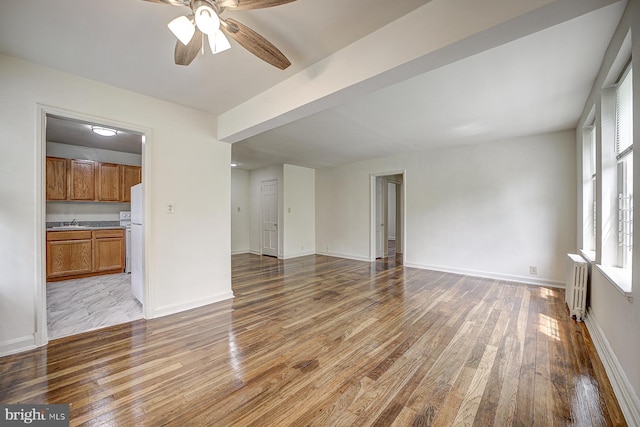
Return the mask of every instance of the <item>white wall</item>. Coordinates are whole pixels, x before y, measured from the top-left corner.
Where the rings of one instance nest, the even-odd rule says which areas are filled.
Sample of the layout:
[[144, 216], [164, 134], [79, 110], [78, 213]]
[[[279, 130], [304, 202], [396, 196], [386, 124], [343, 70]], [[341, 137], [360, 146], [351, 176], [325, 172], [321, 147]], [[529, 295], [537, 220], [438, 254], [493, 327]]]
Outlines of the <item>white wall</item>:
[[46, 202], [46, 222], [69, 222], [75, 219], [78, 221], [119, 221], [119, 211], [130, 211], [130, 203], [98, 202]]
[[[629, 425], [640, 425], [640, 250], [635, 249], [633, 254], [632, 293], [632, 300], [627, 299], [602, 273], [597, 267], [591, 267], [590, 305], [586, 322], [600, 356], [604, 364], [619, 402]], [[589, 113], [593, 107], [599, 113], [599, 105], [604, 88], [608, 87], [615, 81], [617, 74], [631, 55], [633, 71], [633, 116], [634, 146], [640, 145], [640, 76], [640, 0], [630, 0], [620, 23], [606, 53], [599, 73], [587, 101], [576, 131], [577, 164], [582, 166], [582, 129], [587, 123]], [[634, 212], [634, 248], [640, 248], [640, 233], [637, 226], [640, 220], [640, 209], [636, 208]], [[634, 167], [634, 187], [640, 188], [640, 163], [636, 160]], [[628, 34], [631, 29], [631, 46], [624, 46], [623, 41]], [[583, 223], [583, 211], [580, 207], [577, 212], [579, 225]], [[582, 170], [577, 172], [577, 182], [582, 186]], [[578, 245], [582, 246], [582, 235], [577, 235]], [[582, 206], [582, 197], [579, 197], [577, 206]], [[601, 252], [596, 258], [604, 257]], [[602, 244], [597, 248], [602, 251]], [[598, 235], [603, 235], [599, 229]]]
[[[0, 148], [0, 168], [3, 178], [0, 182], [0, 291], [0, 354], [22, 350], [45, 342], [43, 331], [46, 324], [37, 308], [43, 304], [44, 276], [44, 190], [44, 151], [38, 135], [39, 123], [38, 104], [96, 117], [103, 123], [148, 131], [144, 163], [146, 252], [149, 288], [147, 315], [153, 317], [232, 297], [230, 274], [230, 145], [216, 141], [215, 117], [203, 113], [8, 57], [0, 56]], [[166, 203], [175, 203], [175, 214], [165, 214]]]
[[[370, 224], [370, 175], [406, 169], [406, 242], [405, 265], [564, 286], [567, 252], [575, 251], [576, 226], [575, 221], [575, 143], [573, 130], [475, 145], [449, 148], [316, 170], [316, 252], [359, 259], [369, 260]], [[530, 276], [528, 268], [533, 265], [538, 267], [538, 275]]]
[[315, 170], [307, 168], [284, 164], [284, 195], [283, 199], [284, 215], [283, 232], [284, 236], [283, 249], [283, 258], [291, 258], [315, 253]]
[[261, 200], [261, 186], [263, 181], [278, 180], [278, 257], [283, 257], [283, 227], [281, 226], [283, 222], [283, 212], [284, 176], [283, 165], [278, 165], [251, 171], [250, 178], [250, 252], [257, 254], [262, 254], [261, 237], [262, 209]]
[[250, 172], [245, 170], [231, 169], [231, 248], [232, 254], [243, 253], [249, 252], [250, 248]]
[[52, 142], [46, 142], [46, 152], [47, 156], [75, 159], [90, 160], [101, 162], [107, 162], [135, 166], [142, 166], [142, 156], [139, 154], [100, 149]]

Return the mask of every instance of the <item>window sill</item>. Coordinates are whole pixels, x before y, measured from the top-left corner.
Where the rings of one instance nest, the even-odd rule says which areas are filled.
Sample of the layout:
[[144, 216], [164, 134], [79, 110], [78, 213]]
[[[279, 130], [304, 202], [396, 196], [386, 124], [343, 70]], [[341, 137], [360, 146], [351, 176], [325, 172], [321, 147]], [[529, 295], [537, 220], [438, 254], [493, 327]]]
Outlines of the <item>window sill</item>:
[[593, 264], [595, 262], [596, 258], [596, 253], [597, 252], [588, 250], [580, 249], [580, 253], [588, 262]]
[[633, 302], [632, 285], [632, 279], [631, 270], [597, 264], [595, 265], [599, 270], [629, 302]]

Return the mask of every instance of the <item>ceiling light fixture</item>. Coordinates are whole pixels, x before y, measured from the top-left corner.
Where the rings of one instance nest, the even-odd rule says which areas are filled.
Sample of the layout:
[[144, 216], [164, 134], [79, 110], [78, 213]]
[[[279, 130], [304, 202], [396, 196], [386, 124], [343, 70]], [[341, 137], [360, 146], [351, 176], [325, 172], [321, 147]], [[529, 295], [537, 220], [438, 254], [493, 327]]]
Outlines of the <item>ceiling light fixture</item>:
[[194, 13], [188, 16], [181, 16], [171, 21], [168, 26], [171, 31], [185, 47], [190, 43], [194, 36], [196, 28], [201, 32], [207, 36], [210, 49], [214, 55], [230, 48], [230, 43], [220, 29], [220, 20], [213, 8], [203, 1], [197, 1], [194, 6], [198, 5]]
[[117, 135], [118, 131], [113, 129], [103, 127], [99, 126], [91, 126], [91, 130], [95, 133], [102, 136], [109, 137]]
[[171, 21], [168, 25], [169, 28], [175, 36], [179, 39], [182, 44], [186, 46], [192, 38], [195, 32], [195, 27], [192, 21], [193, 15], [188, 16], [181, 16]]
[[174, 62], [178, 65], [188, 66], [197, 56], [201, 51], [204, 55], [204, 44], [209, 44], [213, 55], [231, 48], [228, 37], [233, 39], [250, 52], [266, 62], [284, 71], [291, 64], [284, 54], [270, 42], [250, 28], [231, 18], [225, 18], [220, 15], [227, 9], [245, 10], [267, 8], [292, 2], [297, 0], [145, 0], [150, 2], [189, 7], [192, 12], [188, 15], [177, 17], [166, 25], [177, 39], [174, 51]]
[[230, 166], [232, 167], [236, 167], [239, 165], [236, 163], [231, 163]]
[[211, 7], [207, 5], [203, 2], [196, 2], [200, 4], [195, 11], [195, 21], [196, 25], [201, 32], [208, 35], [213, 33], [219, 29], [220, 25], [220, 21], [215, 11]]

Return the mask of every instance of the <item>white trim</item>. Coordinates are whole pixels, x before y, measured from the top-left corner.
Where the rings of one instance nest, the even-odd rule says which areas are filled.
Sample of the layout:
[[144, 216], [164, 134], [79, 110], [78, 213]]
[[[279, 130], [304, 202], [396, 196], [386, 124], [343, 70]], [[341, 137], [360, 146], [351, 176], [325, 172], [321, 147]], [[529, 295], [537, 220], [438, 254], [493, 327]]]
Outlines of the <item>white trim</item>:
[[36, 216], [35, 233], [36, 239], [35, 262], [35, 292], [34, 311], [35, 317], [34, 346], [42, 346], [48, 343], [47, 301], [46, 296], [46, 176], [46, 115], [49, 108], [36, 103], [37, 111], [36, 118], [37, 122], [36, 127], [36, 185], [35, 202]]
[[633, 302], [633, 297], [631, 281], [631, 272], [621, 268], [606, 266], [599, 264], [595, 264], [596, 267], [607, 280], [613, 285], [615, 289], [623, 295], [629, 302]]
[[[400, 201], [401, 207], [401, 240], [402, 248], [396, 248], [397, 253], [405, 253], [406, 246], [407, 226], [406, 216], [407, 212], [406, 206], [407, 204], [407, 172], [405, 168], [400, 170], [372, 173], [370, 173], [370, 214], [369, 223], [370, 227], [369, 246], [369, 258], [365, 261], [375, 262], [376, 258], [376, 227], [375, 223], [376, 211], [375, 200], [376, 202], [376, 177], [386, 177], [396, 175], [402, 175], [402, 179], [400, 184], [401, 190], [400, 196], [396, 192], [396, 197], [401, 197]], [[346, 258], [359, 260], [362, 258], [353, 258], [348, 256]], [[346, 257], [341, 255], [335, 255], [341, 257]], [[330, 253], [326, 255], [332, 256]]]
[[0, 343], [0, 357], [18, 353], [30, 350], [35, 348], [38, 346], [35, 334], [31, 334], [33, 335], [29, 335], [8, 340]]
[[241, 249], [243, 250], [239, 250], [231, 251], [231, 254], [234, 255], [250, 253], [252, 253], [253, 252], [248, 249]]
[[282, 256], [284, 257], [279, 257], [279, 259], [290, 259], [307, 256], [311, 255], [315, 255], [315, 251], [313, 250], [309, 251], [306, 251], [288, 255]]
[[544, 286], [558, 288], [565, 288], [565, 283], [563, 282], [546, 279], [536, 279], [525, 276], [511, 275], [499, 273], [454, 268], [442, 266], [426, 265], [408, 262], [404, 261], [404, 266], [409, 267], [457, 274], [508, 281], [540, 286]]
[[165, 316], [204, 306], [218, 302], [234, 298], [233, 292], [224, 292], [217, 294], [211, 295], [208, 297], [184, 303], [172, 305], [167, 305], [156, 308], [153, 312], [152, 318], [156, 318]]
[[584, 321], [586, 325], [598, 354], [602, 362], [614, 392], [628, 425], [633, 426], [640, 426], [640, 400], [635, 393], [631, 384], [610, 345], [604, 333], [599, 326], [593, 312], [589, 311]]
[[331, 252], [322, 252], [316, 251], [316, 254], [319, 255], [327, 256], [331, 257], [349, 259], [359, 261], [371, 262], [368, 257], [364, 257], [356, 255], [346, 254]]
[[593, 264], [595, 263], [596, 255], [595, 251], [580, 249], [579, 251], [583, 258], [590, 263]]

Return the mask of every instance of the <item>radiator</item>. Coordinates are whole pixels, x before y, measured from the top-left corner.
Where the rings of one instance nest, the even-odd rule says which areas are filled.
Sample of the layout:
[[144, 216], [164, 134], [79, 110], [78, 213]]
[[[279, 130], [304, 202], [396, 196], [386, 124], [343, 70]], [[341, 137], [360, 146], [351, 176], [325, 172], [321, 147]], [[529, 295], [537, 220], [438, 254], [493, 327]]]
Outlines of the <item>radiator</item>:
[[566, 285], [566, 303], [568, 307], [570, 316], [579, 321], [583, 320], [586, 312], [587, 283], [588, 275], [588, 264], [580, 255], [574, 254], [568, 254], [567, 278]]

